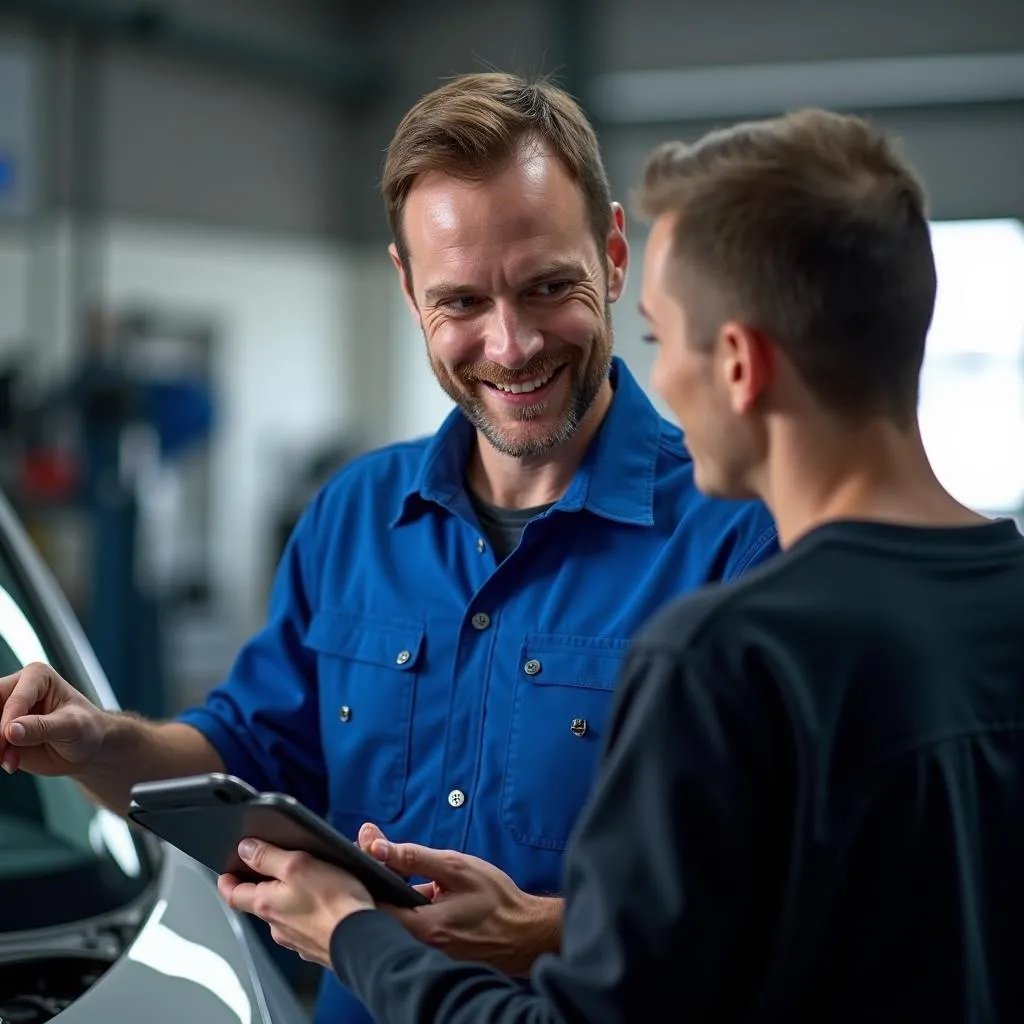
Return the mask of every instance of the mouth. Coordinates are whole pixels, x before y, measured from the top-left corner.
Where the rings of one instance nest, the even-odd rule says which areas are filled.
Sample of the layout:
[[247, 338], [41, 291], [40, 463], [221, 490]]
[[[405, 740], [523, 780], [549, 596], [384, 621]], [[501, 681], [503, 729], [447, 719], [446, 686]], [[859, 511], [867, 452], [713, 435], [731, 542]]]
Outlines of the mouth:
[[489, 390], [499, 396], [502, 401], [517, 405], [538, 404], [546, 399], [555, 384], [563, 375], [568, 364], [564, 364], [538, 377], [507, 384], [499, 384], [488, 381], [482, 381]]

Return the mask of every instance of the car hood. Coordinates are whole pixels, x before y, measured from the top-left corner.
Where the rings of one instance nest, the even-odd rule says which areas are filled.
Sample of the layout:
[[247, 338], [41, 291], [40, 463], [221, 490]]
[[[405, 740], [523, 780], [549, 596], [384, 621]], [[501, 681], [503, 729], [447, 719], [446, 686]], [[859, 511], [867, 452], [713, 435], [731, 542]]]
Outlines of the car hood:
[[166, 849], [156, 901], [127, 950], [101, 978], [59, 1016], [60, 1024], [103, 1024], [125, 1020], [157, 1024], [181, 1024], [182, 1020], [209, 1024], [299, 1024], [309, 1020], [245, 921], [221, 901], [211, 872], [173, 849]]

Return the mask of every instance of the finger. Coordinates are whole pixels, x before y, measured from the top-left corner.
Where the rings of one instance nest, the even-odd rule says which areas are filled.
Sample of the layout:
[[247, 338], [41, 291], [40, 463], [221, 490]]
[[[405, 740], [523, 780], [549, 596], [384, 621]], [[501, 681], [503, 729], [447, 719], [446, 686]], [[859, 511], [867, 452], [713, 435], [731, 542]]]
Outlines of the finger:
[[45, 694], [49, 684], [48, 670], [46, 666], [31, 664], [15, 676], [6, 676], [3, 683], [8, 684], [13, 677], [14, 683], [3, 698], [3, 705], [0, 711], [0, 734], [5, 740], [9, 739], [8, 730], [10, 723], [19, 718], [28, 715]]
[[450, 851], [440, 851], [416, 844], [401, 844], [391, 843], [385, 840], [377, 840], [373, 845], [372, 854], [385, 863], [388, 867], [405, 876], [422, 876], [433, 880], [448, 890], [456, 889], [465, 876], [466, 860], [458, 854]]
[[[430, 880], [429, 882], [412, 885], [411, 888], [422, 895], [432, 904], [442, 896], [445, 891], [441, 885]], [[407, 913], [414, 915], [424, 908], [420, 907], [415, 907], [407, 910]]]
[[0, 762], [2, 762], [6, 741], [4, 737], [3, 716], [3, 711], [7, 701], [11, 694], [20, 676], [20, 673], [16, 673], [0, 678]]
[[20, 669], [18, 672], [0, 678], [0, 709], [4, 704], [16, 685], [21, 675]]
[[31, 747], [54, 742], [72, 742], [81, 738], [82, 728], [79, 716], [75, 710], [70, 708], [64, 708], [47, 715], [34, 715], [26, 714], [10, 721], [6, 728], [6, 738], [11, 745], [17, 747]]
[[[391, 906], [381, 903], [378, 908], [396, 918], [403, 927], [415, 937], [426, 944], [430, 944], [431, 935], [435, 934], [438, 919], [431, 907], [423, 906], [412, 908], [404, 908]], [[434, 903], [435, 894], [440, 895], [441, 891], [432, 882], [411, 886]]]
[[228, 905], [233, 909], [242, 913], [255, 914], [255, 905], [257, 897], [257, 883], [247, 882], [239, 882], [233, 886], [227, 899]]
[[239, 857], [259, 874], [268, 878], [281, 879], [289, 872], [289, 865], [297, 858], [295, 854], [262, 841], [251, 839], [242, 839], [238, 847]]
[[[404, 907], [397, 907], [383, 902], [378, 905], [378, 909], [386, 911], [399, 919], [406, 927], [410, 927], [413, 920], [422, 914], [426, 906], [419, 906], [410, 908]], [[409, 886], [433, 903], [435, 899], [435, 894], [440, 896], [441, 890], [432, 882]]]
[[69, 708], [64, 708], [47, 715], [27, 715], [10, 722], [6, 727], [6, 744], [0, 759], [1, 766], [11, 775], [19, 768], [21, 755], [18, 748], [29, 748], [52, 742], [74, 742], [82, 737], [82, 724], [79, 711]]
[[17, 767], [18, 758], [17, 754], [12, 752], [9, 756], [5, 756], [7, 752], [8, 744], [5, 737], [7, 717], [5, 711], [8, 701], [22, 675], [20, 671], [0, 678], [0, 765], [7, 771], [13, 774]]
[[386, 837], [380, 828], [372, 823], [366, 823], [361, 826], [358, 835], [358, 844], [364, 852], [372, 853], [372, 849], [375, 842], [382, 840], [386, 842]]
[[240, 884], [238, 878], [229, 873], [218, 875], [217, 884], [217, 888], [220, 895], [224, 900], [230, 904], [232, 894], [235, 888]]

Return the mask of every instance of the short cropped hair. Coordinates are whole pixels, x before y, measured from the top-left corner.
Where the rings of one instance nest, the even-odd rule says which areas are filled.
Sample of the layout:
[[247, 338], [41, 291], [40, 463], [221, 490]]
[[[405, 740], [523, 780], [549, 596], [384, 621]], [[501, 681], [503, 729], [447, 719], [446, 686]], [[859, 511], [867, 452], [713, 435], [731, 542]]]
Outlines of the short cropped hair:
[[773, 119], [746, 123], [708, 134], [691, 146], [677, 141], [660, 145], [649, 157], [636, 198], [642, 214], [653, 221], [666, 213], [674, 216], [673, 258], [678, 295], [697, 343], [710, 346], [720, 325], [731, 318], [761, 331], [780, 348], [821, 403], [838, 414], [858, 420], [879, 414], [907, 424], [916, 415], [920, 370], [935, 303], [936, 277], [922, 181], [883, 131], [863, 118], [810, 109]]

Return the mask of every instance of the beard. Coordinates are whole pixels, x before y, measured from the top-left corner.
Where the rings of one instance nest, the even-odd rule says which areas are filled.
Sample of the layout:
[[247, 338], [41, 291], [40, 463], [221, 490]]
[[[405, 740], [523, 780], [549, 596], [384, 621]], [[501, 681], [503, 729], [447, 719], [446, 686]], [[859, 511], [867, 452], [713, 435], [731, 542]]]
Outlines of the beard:
[[[460, 364], [450, 369], [431, 356], [432, 368], [440, 386], [497, 452], [516, 458], [526, 458], [544, 453], [567, 441], [576, 432], [598, 395], [610, 371], [613, 348], [610, 308], [606, 307], [605, 318], [585, 350], [575, 348], [569, 353], [542, 353], [520, 369], [514, 370], [489, 361]], [[550, 401], [535, 406], [509, 407], [504, 415], [505, 423], [498, 422], [478, 390], [492, 384], [506, 385], [520, 381], [538, 379], [557, 371], [569, 375], [569, 392], [555, 422], [545, 427], [526, 431], [511, 429], [507, 421], [512, 420], [516, 424], [527, 424], [550, 416]]]

